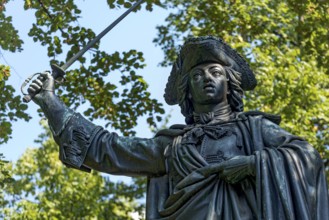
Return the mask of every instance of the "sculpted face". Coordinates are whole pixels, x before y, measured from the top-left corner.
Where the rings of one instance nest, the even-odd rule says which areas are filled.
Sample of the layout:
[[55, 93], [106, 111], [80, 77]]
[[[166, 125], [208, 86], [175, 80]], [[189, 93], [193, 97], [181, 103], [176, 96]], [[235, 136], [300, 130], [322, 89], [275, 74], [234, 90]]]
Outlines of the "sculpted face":
[[226, 75], [224, 69], [220, 64], [214, 63], [204, 63], [206, 64], [201, 64], [195, 67], [190, 71], [189, 76], [189, 87], [190, 97], [192, 101], [194, 107], [196, 111], [201, 110], [203, 105], [225, 105], [228, 103], [227, 99], [228, 87]]

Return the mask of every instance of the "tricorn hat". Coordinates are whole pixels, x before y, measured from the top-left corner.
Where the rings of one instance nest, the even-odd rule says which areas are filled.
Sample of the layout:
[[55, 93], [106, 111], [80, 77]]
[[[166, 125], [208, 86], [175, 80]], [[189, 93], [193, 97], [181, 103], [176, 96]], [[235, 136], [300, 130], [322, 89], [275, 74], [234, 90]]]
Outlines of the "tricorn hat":
[[200, 64], [212, 62], [221, 64], [221, 65], [230, 67], [241, 74], [241, 88], [244, 90], [253, 90], [257, 83], [255, 76], [253, 72], [250, 68], [247, 62], [233, 49], [228, 45], [221, 39], [210, 36], [200, 37], [192, 38], [188, 39], [182, 47], [180, 51], [179, 55], [176, 61], [173, 65], [166, 87], [164, 97], [167, 104], [172, 105], [178, 104], [180, 99], [179, 94], [179, 90], [180, 80], [194, 67]]

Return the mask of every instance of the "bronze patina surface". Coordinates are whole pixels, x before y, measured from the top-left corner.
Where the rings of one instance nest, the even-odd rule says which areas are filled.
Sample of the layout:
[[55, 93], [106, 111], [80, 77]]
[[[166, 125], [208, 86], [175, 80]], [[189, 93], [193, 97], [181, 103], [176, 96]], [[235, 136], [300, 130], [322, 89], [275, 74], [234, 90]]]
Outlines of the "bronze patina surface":
[[186, 119], [186, 125], [174, 125], [169, 129], [159, 131], [154, 138], [122, 137], [95, 125], [66, 107], [54, 93], [53, 80], [50, 74], [44, 73], [28, 88], [31, 93], [39, 92], [34, 98], [35, 102], [40, 105], [48, 119], [55, 139], [60, 147], [60, 158], [64, 164], [70, 167], [86, 171], [93, 169], [107, 173], [131, 176], [142, 175], [148, 177], [147, 205], [146, 219], [273, 219], [324, 220], [329, 218], [328, 194], [322, 161], [318, 153], [308, 142], [297, 136], [291, 134], [279, 127], [280, 117], [257, 111], [243, 112], [243, 90], [253, 90], [257, 83], [253, 72], [243, 58], [233, 49], [221, 40], [213, 37], [199, 37], [190, 39], [184, 44], [178, 57], [172, 68], [165, 92], [165, 99], [168, 104], [179, 104]]

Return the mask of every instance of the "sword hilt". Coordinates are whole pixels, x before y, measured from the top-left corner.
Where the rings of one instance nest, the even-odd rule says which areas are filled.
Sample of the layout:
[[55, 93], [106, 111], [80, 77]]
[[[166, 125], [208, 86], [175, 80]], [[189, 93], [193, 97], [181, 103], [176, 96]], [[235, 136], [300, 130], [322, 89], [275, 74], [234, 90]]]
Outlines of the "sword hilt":
[[[57, 82], [63, 82], [64, 80], [65, 71], [62, 68], [55, 64], [51, 64], [52, 72], [52, 76], [55, 80]], [[41, 73], [36, 73], [32, 75], [25, 80], [21, 87], [21, 90], [24, 95], [23, 100], [23, 102], [27, 103], [30, 102], [37, 93], [33, 93], [25, 94], [23, 90], [24, 88], [35, 76], [40, 74]]]

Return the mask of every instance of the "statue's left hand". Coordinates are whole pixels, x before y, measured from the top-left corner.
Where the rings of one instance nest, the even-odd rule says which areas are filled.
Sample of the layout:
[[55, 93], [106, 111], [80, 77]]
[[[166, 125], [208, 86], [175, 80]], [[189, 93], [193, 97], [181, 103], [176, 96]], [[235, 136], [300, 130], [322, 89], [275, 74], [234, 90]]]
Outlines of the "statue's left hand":
[[223, 179], [227, 182], [233, 184], [239, 182], [244, 179], [248, 176], [254, 176], [255, 174], [255, 157], [256, 156], [253, 155], [249, 156], [237, 156], [230, 159], [221, 163], [223, 167], [221, 171], [219, 173], [219, 178]]

